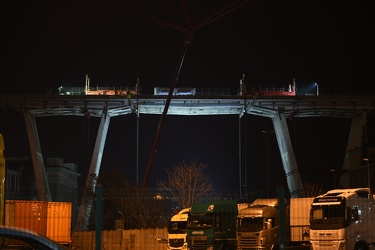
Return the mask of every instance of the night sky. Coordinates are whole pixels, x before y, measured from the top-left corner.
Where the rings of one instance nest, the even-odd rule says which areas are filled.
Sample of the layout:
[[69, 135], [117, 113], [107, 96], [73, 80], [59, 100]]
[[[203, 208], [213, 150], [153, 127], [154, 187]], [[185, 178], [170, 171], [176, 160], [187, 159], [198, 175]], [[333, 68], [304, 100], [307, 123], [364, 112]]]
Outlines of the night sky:
[[[176, 87], [227, 88], [237, 91], [242, 74], [246, 74], [246, 84], [250, 87], [286, 87], [296, 77], [298, 91], [306, 91], [313, 83], [318, 82], [321, 93], [374, 93], [375, 67], [375, 56], [373, 28], [375, 23], [375, 11], [374, 2], [370, 0], [351, 1], [331, 0], [281, 1], [270, 0], [266, 1], [250, 1], [241, 7], [196, 31], [187, 52]], [[183, 12], [178, 0], [147, 1], [128, 3], [122, 1], [108, 2], [76, 1], [19, 3], [12, 1], [2, 4], [1, 13], [2, 41], [0, 94], [56, 94], [59, 86], [84, 86], [86, 73], [91, 77], [91, 86], [134, 86], [138, 77], [143, 90], [169, 86], [178, 61], [184, 39], [185, 33], [159, 24], [156, 20], [186, 26]], [[248, 116], [239, 120], [238, 116], [212, 117], [168, 116], [164, 125], [150, 178], [150, 186], [156, 186], [156, 182], [165, 175], [164, 169], [168, 169], [182, 161], [196, 160], [208, 165], [208, 171], [218, 189], [239, 189], [239, 121], [242, 127], [242, 140], [246, 142], [246, 153], [241, 158], [246, 161], [248, 190], [265, 190], [267, 179], [267, 151], [266, 136], [262, 131], [273, 130], [270, 119]], [[332, 188], [333, 176], [329, 169], [342, 167], [350, 125], [350, 121], [334, 118], [311, 118], [288, 121], [293, 144], [302, 179], [322, 183], [325, 189]], [[99, 120], [94, 118], [88, 120], [82, 117], [37, 118], [37, 122], [44, 157], [62, 157], [67, 162], [77, 162], [81, 170], [89, 164]], [[102, 164], [103, 171], [107, 168], [123, 168], [128, 177], [135, 180], [136, 172], [136, 115], [112, 118]], [[23, 117], [15, 114], [1, 115], [0, 130], [6, 141], [5, 156], [24, 156], [28, 154], [27, 136], [23, 123]], [[156, 115], [139, 116], [140, 135], [139, 156], [139, 180], [142, 181], [160, 117]], [[193, 26], [234, 1], [226, 0], [186, 1]], [[285, 184], [282, 166], [274, 134], [269, 134], [269, 150], [272, 188]]]

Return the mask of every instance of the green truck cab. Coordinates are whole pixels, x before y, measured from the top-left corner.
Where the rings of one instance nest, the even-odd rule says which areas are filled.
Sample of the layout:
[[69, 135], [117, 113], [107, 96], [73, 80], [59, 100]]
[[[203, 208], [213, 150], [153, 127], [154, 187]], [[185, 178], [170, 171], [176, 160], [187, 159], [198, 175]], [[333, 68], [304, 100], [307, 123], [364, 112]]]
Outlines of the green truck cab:
[[236, 249], [236, 219], [238, 212], [237, 201], [225, 200], [223, 201], [201, 202], [193, 204], [188, 218], [187, 235], [188, 249], [195, 250], [206, 250], [229, 249]]

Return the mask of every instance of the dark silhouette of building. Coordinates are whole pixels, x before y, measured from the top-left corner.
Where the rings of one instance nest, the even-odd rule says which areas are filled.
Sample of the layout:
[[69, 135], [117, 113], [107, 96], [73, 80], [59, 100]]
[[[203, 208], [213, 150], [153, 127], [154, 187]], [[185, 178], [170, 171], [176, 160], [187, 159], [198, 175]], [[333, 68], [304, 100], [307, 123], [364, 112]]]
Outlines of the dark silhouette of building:
[[[64, 163], [63, 158], [48, 158], [46, 162], [46, 170], [50, 191], [52, 201], [57, 202], [72, 202], [72, 218], [74, 222], [77, 215], [78, 207], [78, 181], [80, 174], [78, 171], [78, 167], [76, 163]], [[38, 200], [38, 195], [33, 166], [31, 157], [6, 157], [6, 185], [5, 200]]]

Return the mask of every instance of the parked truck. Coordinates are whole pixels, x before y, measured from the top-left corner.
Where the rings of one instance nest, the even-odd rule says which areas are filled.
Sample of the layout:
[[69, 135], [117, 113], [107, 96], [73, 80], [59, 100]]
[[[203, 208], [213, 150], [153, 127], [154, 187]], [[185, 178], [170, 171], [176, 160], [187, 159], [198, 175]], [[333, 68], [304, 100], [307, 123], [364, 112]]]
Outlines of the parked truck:
[[[288, 207], [286, 200], [281, 205], [278, 199], [256, 199], [249, 207], [239, 211], [237, 223], [237, 235], [238, 249], [278, 249], [281, 243], [280, 226], [281, 225], [280, 220], [285, 217], [285, 246], [309, 246], [309, 214], [313, 198], [290, 198], [290, 204]], [[284, 211], [284, 213], [280, 215], [280, 211]], [[284, 206], [282, 210], [280, 206]]]
[[172, 216], [169, 222], [168, 229], [168, 238], [166, 239], [157, 238], [155, 239], [161, 243], [165, 243], [167, 246], [166, 250], [178, 250], [187, 249], [187, 243], [186, 239], [187, 231], [187, 223], [188, 215], [190, 211], [190, 208], [184, 208], [176, 214]]
[[195, 250], [208, 250], [218, 249], [227, 250], [236, 248], [236, 219], [238, 212], [238, 206], [236, 201], [225, 200], [223, 201], [201, 202], [193, 204], [188, 218], [187, 237], [188, 249]]
[[355, 189], [337, 189], [329, 191], [322, 195], [316, 197], [313, 201], [311, 208], [310, 227], [310, 239], [314, 250], [321, 250], [325, 249], [336, 250], [365, 250], [374, 249], [375, 243], [375, 213], [374, 198], [369, 188], [357, 188]]

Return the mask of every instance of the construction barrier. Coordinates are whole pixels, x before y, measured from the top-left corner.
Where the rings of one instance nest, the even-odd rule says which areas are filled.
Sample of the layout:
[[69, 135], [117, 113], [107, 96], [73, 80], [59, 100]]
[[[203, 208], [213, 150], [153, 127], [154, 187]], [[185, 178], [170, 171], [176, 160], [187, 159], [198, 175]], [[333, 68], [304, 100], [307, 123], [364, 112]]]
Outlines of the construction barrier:
[[[165, 243], [160, 243], [154, 239], [157, 238], [162, 238], [166, 239], [168, 235], [167, 228], [158, 228], [154, 229], [137, 229], [127, 230], [119, 229], [107, 231], [102, 231], [102, 237], [101, 241], [102, 245], [101, 250], [107, 250], [109, 249], [114, 250], [146, 250], [150, 249], [157, 250], [164, 250], [167, 248]], [[77, 232], [73, 232], [72, 248], [82, 250], [96, 250], [96, 231], [79, 231]]]

